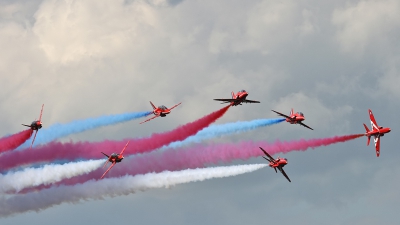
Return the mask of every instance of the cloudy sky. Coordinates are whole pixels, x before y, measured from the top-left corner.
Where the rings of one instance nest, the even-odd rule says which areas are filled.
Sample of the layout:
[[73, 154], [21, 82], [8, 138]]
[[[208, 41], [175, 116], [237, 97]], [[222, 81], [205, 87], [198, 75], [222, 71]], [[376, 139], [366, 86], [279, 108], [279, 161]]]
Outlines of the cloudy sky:
[[[40, 1], [0, 0], [0, 80], [1, 136], [21, 131], [21, 123], [28, 123], [39, 116], [41, 104], [45, 103], [43, 119], [45, 125], [110, 114], [151, 110], [148, 101], [169, 106], [183, 102], [171, 115], [140, 125], [135, 121], [70, 136], [62, 140], [97, 140], [147, 136], [154, 132], [162, 132], [194, 120], [221, 107], [213, 98], [230, 98], [230, 92], [245, 89], [249, 92], [249, 99], [260, 100], [261, 104], [244, 105], [232, 108], [218, 123], [276, 117], [271, 109], [287, 113], [291, 107], [305, 114], [307, 123], [314, 131], [286, 123], [220, 139], [214, 141], [236, 142], [242, 140], [288, 140], [358, 133], [365, 132], [362, 123], [369, 124], [367, 109], [372, 109], [379, 125], [392, 127], [392, 132], [381, 139], [381, 157], [376, 158], [374, 148], [366, 145], [366, 138], [322, 148], [286, 154], [289, 163], [285, 168], [293, 183], [288, 183], [282, 176], [267, 168], [256, 172], [235, 177], [181, 185], [168, 189], [158, 189], [127, 196], [87, 202], [75, 205], [63, 204], [41, 212], [27, 213], [0, 219], [0, 224], [108, 224], [112, 223], [163, 224], [257, 224], [265, 223], [328, 224], [398, 224], [400, 201], [400, 166], [397, 161], [400, 156], [395, 139], [399, 136], [398, 127], [400, 68], [400, 2], [396, 0], [343, 1], [291, 0], [284, 1], [264, 0], [247, 1], [181, 0], [106, 0], [102, 1], [50, 0]], [[263, 163], [262, 159], [253, 159], [242, 163]]]

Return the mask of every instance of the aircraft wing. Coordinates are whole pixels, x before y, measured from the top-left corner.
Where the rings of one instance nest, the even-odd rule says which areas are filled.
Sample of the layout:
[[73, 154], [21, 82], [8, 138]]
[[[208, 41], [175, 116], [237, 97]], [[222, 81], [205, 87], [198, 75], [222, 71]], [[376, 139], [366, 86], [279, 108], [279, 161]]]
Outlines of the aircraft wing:
[[103, 168], [108, 164], [109, 160], [108, 158], [107, 160], [103, 166], [102, 168]]
[[288, 181], [291, 182], [291, 181], [288, 176], [285, 172], [282, 167], [278, 167], [279, 171], [283, 174]]
[[129, 140], [121, 152], [120, 154], [121, 156], [127, 147], [130, 141]]
[[243, 100], [243, 102], [248, 103], [261, 103], [258, 101], [252, 100], [248, 100], [247, 99]]
[[379, 135], [375, 137], [374, 138], [375, 146], [376, 150], [376, 154], [378, 158], [380, 154], [380, 137]]
[[214, 99], [212, 100], [218, 101], [222, 101], [226, 103], [233, 102], [237, 100], [235, 99]]
[[182, 103], [178, 103], [180, 104], [177, 104], [170, 108], [169, 110], [171, 110], [180, 105]]
[[158, 117], [159, 117], [159, 115], [155, 115], [155, 116], [148, 119], [140, 123], [141, 124], [149, 121]]
[[41, 113], [40, 114], [39, 121], [41, 122], [42, 115], [44, 104], [42, 104]]
[[156, 110], [156, 107], [150, 100], [150, 103], [154, 110], [155, 108]]
[[297, 123], [309, 129], [314, 130], [312, 128], [301, 122], [299, 122]]
[[275, 162], [274, 158], [271, 157], [273, 156], [271, 156], [261, 147], [259, 147], [270, 160], [267, 161]]
[[109, 171], [116, 163], [114, 161], [112, 164], [102, 176], [100, 179], [102, 179]]
[[286, 118], [290, 118], [290, 117], [286, 115], [276, 111], [274, 110], [270, 110], [276, 113], [281, 116], [282, 116]]
[[37, 129], [34, 135], [34, 137], [32, 141], [30, 149], [31, 148], [32, 148], [34, 142], [38, 131]]
[[369, 108], [369, 113], [370, 119], [372, 130], [377, 130], [378, 128], [378, 126], [376, 121], [371, 110]]

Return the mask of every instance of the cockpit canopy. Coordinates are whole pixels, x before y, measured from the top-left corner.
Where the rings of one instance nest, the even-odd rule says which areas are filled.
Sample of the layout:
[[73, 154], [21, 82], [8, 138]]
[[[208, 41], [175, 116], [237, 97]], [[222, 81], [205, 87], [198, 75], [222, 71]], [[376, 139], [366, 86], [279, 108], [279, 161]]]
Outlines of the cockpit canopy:
[[247, 91], [244, 90], [245, 89], [238, 91], [242, 93]]
[[302, 112], [298, 112], [298, 114], [304, 117], [304, 114]]
[[167, 107], [163, 105], [159, 106], [159, 108], [163, 110], [167, 110]]
[[113, 153], [112, 152], [111, 157], [118, 157], [118, 154], [117, 153]]

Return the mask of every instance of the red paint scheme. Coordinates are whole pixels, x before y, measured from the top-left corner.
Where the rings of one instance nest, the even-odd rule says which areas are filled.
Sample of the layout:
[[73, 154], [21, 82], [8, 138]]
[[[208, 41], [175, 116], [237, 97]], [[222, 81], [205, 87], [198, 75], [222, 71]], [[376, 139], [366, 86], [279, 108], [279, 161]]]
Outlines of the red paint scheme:
[[291, 124], [298, 124], [307, 128], [313, 130], [312, 128], [306, 125], [301, 121], [304, 121], [305, 119], [304, 114], [302, 112], [298, 112], [294, 113], [294, 112], [293, 108], [292, 108], [289, 116], [286, 115], [276, 111], [272, 110], [274, 112], [281, 116], [285, 117], [287, 122], [289, 122]]
[[40, 120], [36, 120], [31, 123], [31, 125], [21, 124], [24, 126], [30, 127], [32, 130], [36, 131], [34, 135], [34, 137], [31, 144], [30, 148], [32, 148], [34, 142], [37, 134], [38, 130], [42, 128], [42, 124], [43, 124], [41, 120], [42, 119], [42, 115], [44, 104], [42, 104], [42, 106], [39, 119]]
[[377, 125], [376, 121], [371, 110], [369, 108], [369, 113], [371, 125], [371, 130], [369, 130], [367, 126], [364, 124], [363, 124], [366, 130], [365, 136], [367, 136], [367, 147], [370, 143], [370, 139], [372, 135], [373, 136], [376, 150], [376, 154], [378, 158], [380, 154], [380, 138], [382, 135], [383, 137], [385, 133], [389, 133], [391, 130], [391, 129], [387, 127], [385, 128], [382, 127]]
[[267, 160], [269, 163], [269, 167], [275, 168], [274, 169], [276, 173], [278, 169], [288, 181], [291, 182], [291, 181], [283, 169], [284, 166], [288, 164], [288, 162], [286, 158], [280, 158], [279, 155], [277, 159], [272, 158], [263, 148], [259, 147], [264, 153], [268, 158], [267, 158], [263, 156], [263, 158]]
[[242, 105], [242, 103], [260, 103], [259, 101], [249, 100], [246, 99], [248, 95], [248, 92], [244, 91], [246, 90], [242, 90], [236, 93], [238, 94], [236, 94], [233, 92], [231, 93], [232, 97], [231, 99], [213, 99], [217, 101], [222, 101], [222, 103], [220, 104], [228, 103], [232, 106]]
[[102, 152], [101, 153], [105, 155], [108, 158], [103, 167], [104, 168], [109, 162], [113, 163], [111, 165], [101, 177], [100, 179], [102, 179], [109, 171], [115, 164], [121, 162], [124, 158], [123, 153], [127, 147], [130, 141], [128, 141], [124, 148], [122, 150], [119, 154], [115, 153], [112, 153], [110, 156]]
[[150, 101], [151, 106], [152, 104], [153, 109], [153, 113], [155, 116], [144, 121], [139, 124], [141, 124], [149, 121], [155, 118], [160, 117], [164, 117], [171, 112], [171, 110], [180, 105], [182, 103], [177, 104], [170, 108], [168, 108], [163, 105], [159, 106], [160, 107], [155, 107], [155, 105]]

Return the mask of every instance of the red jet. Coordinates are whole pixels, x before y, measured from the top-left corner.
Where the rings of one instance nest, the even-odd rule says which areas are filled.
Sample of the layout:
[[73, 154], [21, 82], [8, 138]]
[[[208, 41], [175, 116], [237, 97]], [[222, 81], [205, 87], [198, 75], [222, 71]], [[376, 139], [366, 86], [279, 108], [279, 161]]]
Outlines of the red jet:
[[291, 182], [291, 181], [283, 169], [284, 166], [287, 165], [288, 161], [286, 158], [282, 158], [278, 157], [277, 159], [273, 159], [263, 148], [259, 147], [264, 153], [268, 158], [267, 158], [263, 156], [263, 158], [269, 161], [269, 166], [275, 169], [275, 170], [277, 174], [277, 169], [282, 173], [289, 182]]
[[387, 127], [385, 128], [382, 127], [377, 125], [376, 121], [371, 110], [369, 108], [369, 113], [371, 125], [371, 132], [365, 124], [363, 124], [366, 130], [365, 137], [366, 135], [368, 139], [367, 142], [367, 147], [370, 143], [370, 140], [371, 136], [374, 136], [374, 140], [375, 144], [377, 158], [380, 154], [380, 138], [382, 135], [383, 137], [385, 133], [389, 133], [391, 130], [391, 129]]
[[290, 115], [288, 116], [279, 112], [272, 110], [274, 112], [280, 115], [281, 116], [285, 117], [287, 122], [289, 122], [291, 124], [299, 124], [309, 129], [313, 130], [312, 128], [304, 124], [302, 121], [305, 120], [304, 114], [302, 112], [298, 112], [294, 113], [293, 108], [292, 108], [290, 112]]
[[39, 120], [36, 120], [31, 123], [31, 125], [21, 124], [24, 126], [30, 127], [32, 130], [36, 131], [33, 139], [31, 145], [31, 149], [32, 147], [32, 146], [35, 140], [38, 130], [42, 128], [42, 120], [41, 122], [42, 115], [44, 104], [42, 104], [42, 108], [40, 114]]
[[124, 158], [123, 153], [127, 147], [130, 141], [129, 140], [123, 149], [122, 149], [121, 153], [117, 154], [118, 153], [112, 153], [110, 156], [102, 152], [101, 153], [105, 155], [108, 159], [105, 163], [103, 167], [103, 168], [110, 162], [112, 163], [110, 167], [107, 170], [101, 177], [100, 179], [102, 179], [115, 164], [121, 162]]
[[224, 101], [220, 104], [229, 103], [233, 106], [242, 105], [242, 103], [260, 103], [259, 101], [249, 100], [246, 99], [247, 95], [248, 97], [248, 92], [244, 91], [246, 90], [242, 90], [238, 92], [236, 93], [238, 94], [234, 94], [234, 92], [230, 93], [232, 94], [232, 99], [215, 99], [213, 100], [220, 101]]
[[149, 121], [155, 118], [161, 116], [159, 117], [164, 117], [168, 114], [169, 114], [171, 110], [180, 105], [182, 103], [177, 104], [172, 107], [168, 109], [166, 106], [162, 105], [158, 107], [154, 107], [156, 106], [150, 101], [151, 106], [152, 104], [153, 109], [153, 113], [155, 116], [144, 121], [139, 124], [141, 124]]

